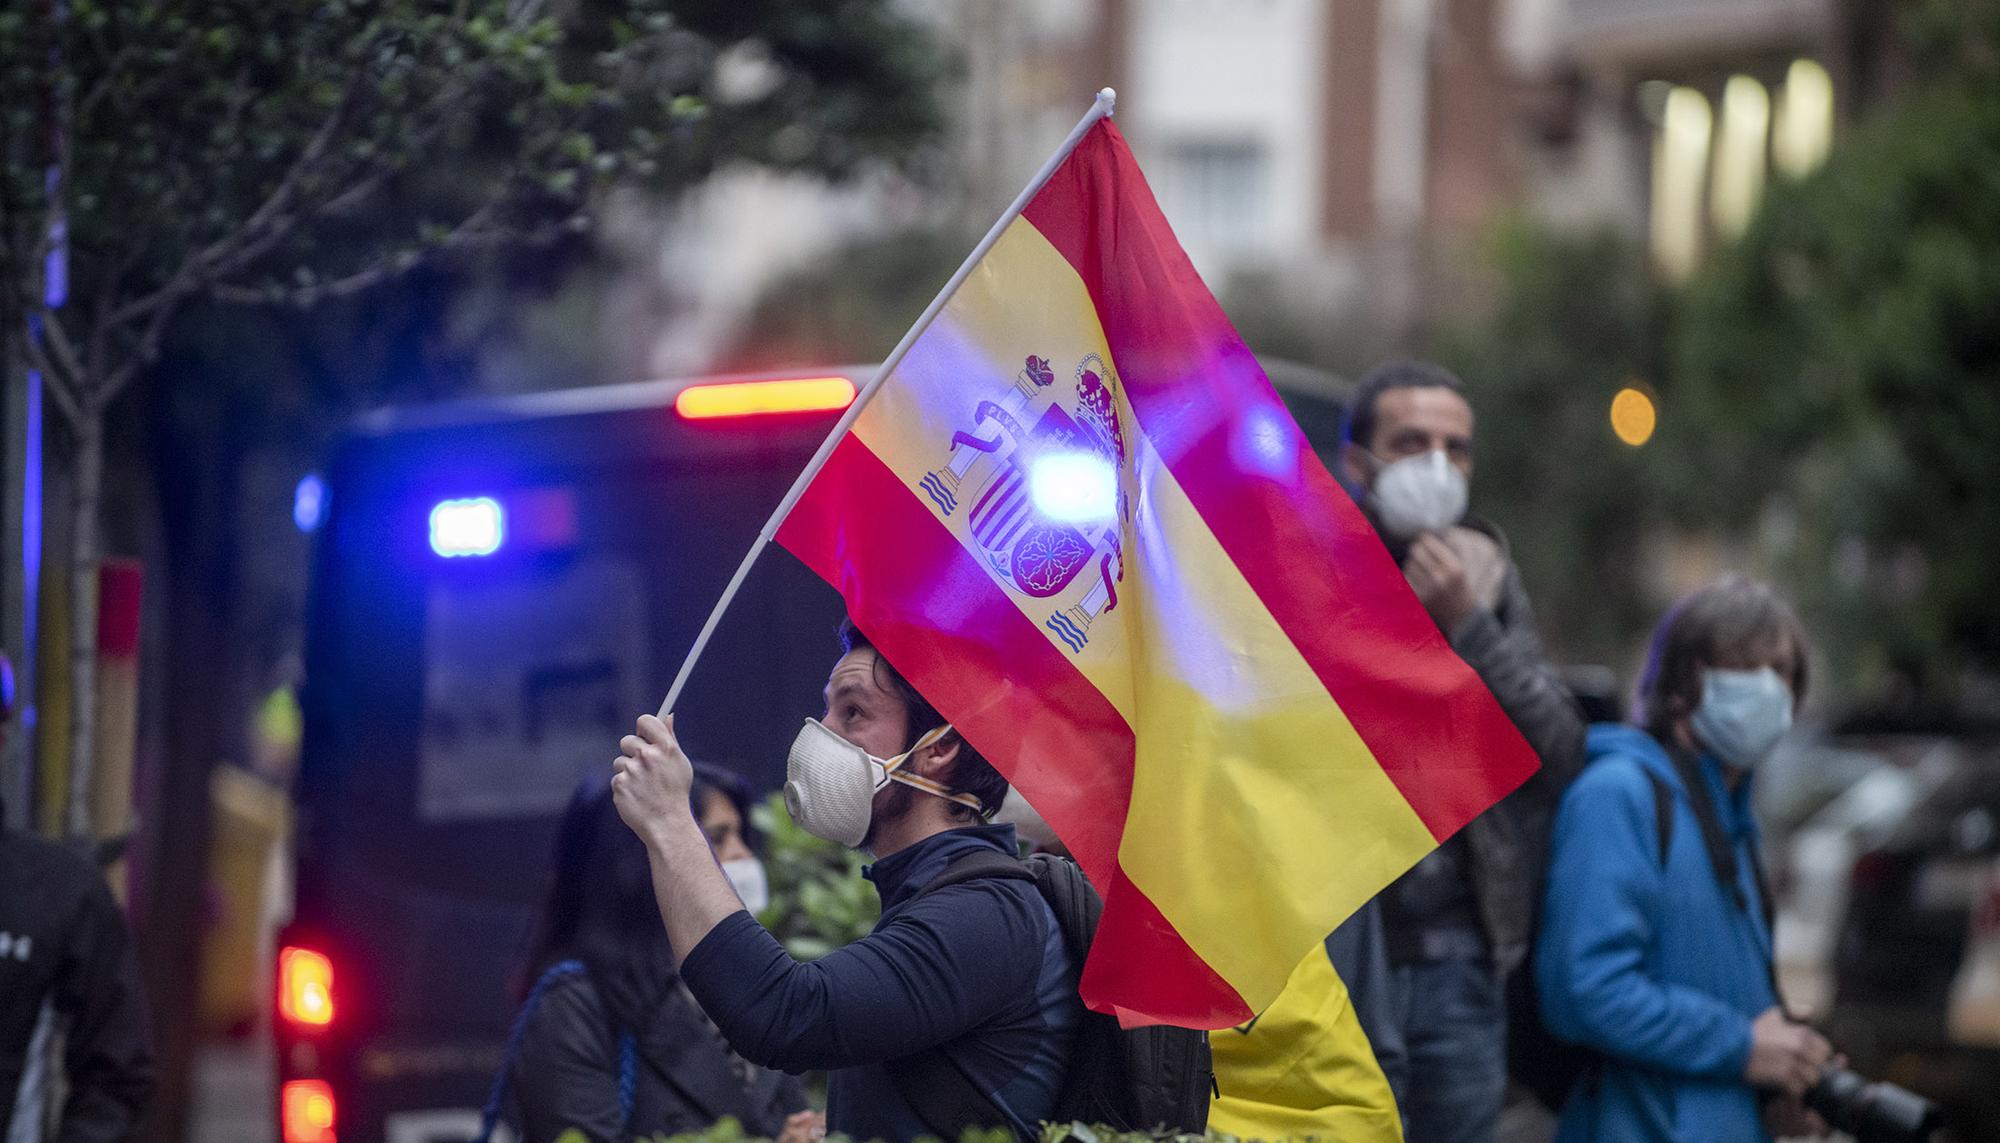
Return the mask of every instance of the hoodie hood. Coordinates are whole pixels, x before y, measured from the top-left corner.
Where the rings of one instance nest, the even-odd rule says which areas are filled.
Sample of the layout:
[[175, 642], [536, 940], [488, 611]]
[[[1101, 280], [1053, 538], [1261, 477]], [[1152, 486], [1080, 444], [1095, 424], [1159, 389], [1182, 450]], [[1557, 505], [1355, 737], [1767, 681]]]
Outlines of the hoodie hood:
[[[1624, 723], [1599, 723], [1588, 728], [1586, 739], [1586, 764], [1614, 755], [1626, 755], [1667, 780], [1675, 789], [1683, 786], [1680, 776], [1665, 747], [1650, 732]], [[1723, 782], [1723, 766], [1709, 754], [1698, 755], [1698, 768], [1709, 783], [1711, 796], [1730, 802], [1739, 802], [1746, 806], [1755, 775], [1746, 775], [1733, 791]]]

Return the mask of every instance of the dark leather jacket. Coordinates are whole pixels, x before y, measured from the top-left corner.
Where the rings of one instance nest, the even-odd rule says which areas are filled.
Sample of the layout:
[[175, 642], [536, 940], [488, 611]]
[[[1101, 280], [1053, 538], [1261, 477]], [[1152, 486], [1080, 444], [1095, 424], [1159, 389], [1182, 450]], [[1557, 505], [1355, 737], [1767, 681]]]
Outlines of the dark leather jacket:
[[704, 1130], [726, 1116], [736, 1118], [749, 1138], [776, 1138], [789, 1115], [808, 1107], [796, 1078], [736, 1060], [683, 987], [671, 987], [648, 1027], [636, 1033], [637, 1059], [630, 1123], [621, 1107], [619, 1044], [598, 992], [584, 973], [556, 981], [544, 993], [529, 1020], [512, 1073], [510, 1102], [524, 1143], [551, 1143], [568, 1130], [580, 1131], [590, 1143], [614, 1143]]
[[[86, 858], [56, 843], [0, 829], [0, 1139], [15, 1121], [57, 1124], [53, 1137], [63, 1143], [116, 1143], [131, 1138], [153, 1083], [153, 1066], [132, 953], [123, 917], [100, 871]], [[50, 1105], [58, 1088], [51, 1064], [68, 1086], [60, 1111]], [[23, 1074], [31, 1069], [42, 1078], [22, 1084]], [[62, 1043], [62, 1060], [52, 1059], [55, 1043]], [[67, 1029], [66, 1037], [50, 1033], [59, 1026]]]
[[[1481, 922], [1498, 968], [1509, 972], [1526, 957], [1547, 863], [1554, 812], [1562, 796], [1583, 766], [1585, 725], [1577, 703], [1548, 660], [1535, 628], [1532, 610], [1517, 569], [1509, 559], [1498, 604], [1490, 611], [1479, 611], [1447, 635], [1454, 650], [1478, 674], [1541, 760], [1541, 768], [1520, 788], [1472, 822], [1466, 832], [1470, 855], [1469, 872]], [[1467, 525], [1486, 532], [1506, 545], [1495, 527], [1472, 519]]]
[[[1527, 957], [1546, 868], [1554, 813], [1566, 788], [1583, 768], [1585, 724], [1578, 705], [1549, 662], [1535, 628], [1531, 606], [1501, 532], [1487, 521], [1468, 517], [1462, 525], [1495, 541], [1505, 564], [1494, 606], [1476, 611], [1446, 635], [1452, 648], [1479, 676], [1540, 759], [1540, 769], [1520, 788], [1484, 813], [1425, 862], [1429, 868], [1459, 868], [1488, 951], [1503, 974], [1518, 966]], [[1423, 917], [1400, 918], [1395, 907], [1384, 918], [1393, 926], [1423, 925]], [[1396, 543], [1390, 550], [1400, 564], [1408, 548]]]

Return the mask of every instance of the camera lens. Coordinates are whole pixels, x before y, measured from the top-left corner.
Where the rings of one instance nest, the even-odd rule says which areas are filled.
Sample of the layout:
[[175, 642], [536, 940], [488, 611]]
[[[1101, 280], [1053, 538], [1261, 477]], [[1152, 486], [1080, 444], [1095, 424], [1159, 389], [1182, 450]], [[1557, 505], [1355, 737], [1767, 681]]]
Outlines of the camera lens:
[[1930, 1138], [1941, 1122], [1941, 1111], [1935, 1104], [1903, 1088], [1883, 1082], [1871, 1082], [1847, 1069], [1829, 1067], [1804, 1097], [1804, 1102], [1831, 1126], [1854, 1136], [1858, 1143], [1919, 1143]]

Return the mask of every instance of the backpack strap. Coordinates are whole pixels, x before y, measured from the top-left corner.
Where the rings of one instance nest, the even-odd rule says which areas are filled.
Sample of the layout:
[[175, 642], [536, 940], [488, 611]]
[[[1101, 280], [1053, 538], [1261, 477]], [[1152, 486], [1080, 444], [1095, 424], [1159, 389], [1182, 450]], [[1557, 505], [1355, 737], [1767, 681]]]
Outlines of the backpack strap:
[[[1749, 914], [1749, 904], [1741, 884], [1736, 854], [1721, 824], [1719, 813], [1695, 757], [1685, 750], [1671, 748], [1669, 752], [1682, 783], [1687, 789], [1691, 806], [1700, 825], [1714, 875], [1741, 911]], [[1756, 845], [1751, 845], [1749, 855], [1749, 864], [1768, 938], [1775, 940], [1775, 912], [1767, 878]], [[1776, 973], [1774, 959], [1767, 959], [1765, 965], [1774, 997], [1779, 1008], [1788, 1012]]]
[[1659, 859], [1662, 870], [1666, 868], [1670, 852], [1675, 818], [1672, 793], [1665, 779], [1650, 769], [1641, 767], [1653, 791]]
[[[956, 1140], [969, 1128], [978, 1127], [1013, 1131], [1012, 1120], [964, 1071], [943, 1045], [884, 1063], [884, 1067], [892, 1082], [932, 1134], [943, 1140]], [[983, 879], [995, 879], [1035, 881], [1034, 873], [1025, 862], [997, 851], [981, 849], [956, 860], [911, 898], [912, 902], [943, 888]]]
[[1738, 907], [1747, 913], [1750, 905], [1742, 889], [1736, 854], [1721, 823], [1719, 812], [1696, 759], [1684, 750], [1670, 748], [1669, 753], [1695, 816], [1717, 881]]
[[[562, 980], [587, 974], [586, 965], [574, 959], [557, 963], [544, 972], [531, 989], [513, 1023], [481, 1117], [480, 1129], [470, 1143], [489, 1143], [504, 1108], [507, 1091], [528, 1026], [545, 993]], [[636, 1039], [631, 1032], [620, 1032], [617, 1038], [619, 1055], [619, 1099], [622, 1122], [630, 1126], [636, 1101], [637, 1050]]]

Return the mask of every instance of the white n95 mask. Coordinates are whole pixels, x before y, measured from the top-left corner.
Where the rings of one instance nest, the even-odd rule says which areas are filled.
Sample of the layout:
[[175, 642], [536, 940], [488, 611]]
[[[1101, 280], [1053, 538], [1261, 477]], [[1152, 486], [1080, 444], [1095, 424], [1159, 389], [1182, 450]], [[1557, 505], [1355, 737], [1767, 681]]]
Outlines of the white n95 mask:
[[1465, 476], [1440, 449], [1386, 463], [1377, 474], [1368, 495], [1384, 530], [1397, 540], [1409, 540], [1426, 531], [1437, 532], [1459, 522], [1467, 508], [1469, 491]]
[[794, 742], [788, 758], [788, 777], [783, 791], [786, 808], [796, 823], [809, 834], [852, 848], [861, 846], [869, 831], [875, 794], [891, 780], [979, 811], [979, 801], [970, 795], [957, 793], [923, 776], [902, 772], [899, 768], [914, 752], [934, 743], [952, 728], [947, 724], [926, 733], [911, 749], [890, 759], [877, 758], [816, 720], [808, 718]]

